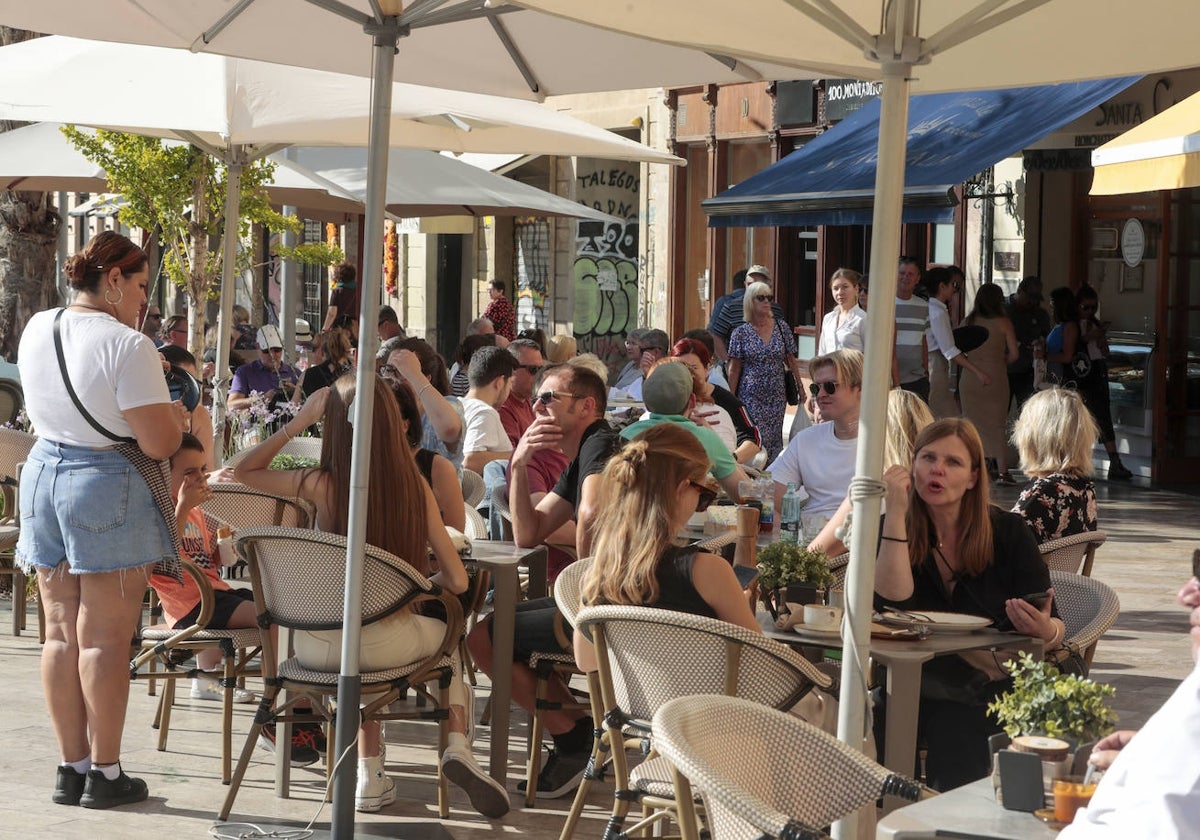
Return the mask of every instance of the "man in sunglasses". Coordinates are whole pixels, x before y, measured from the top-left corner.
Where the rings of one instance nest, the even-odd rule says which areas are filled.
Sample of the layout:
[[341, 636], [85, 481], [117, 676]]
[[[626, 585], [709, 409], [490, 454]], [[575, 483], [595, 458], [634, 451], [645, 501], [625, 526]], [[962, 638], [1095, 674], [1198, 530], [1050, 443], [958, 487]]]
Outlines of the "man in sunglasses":
[[693, 433], [704, 447], [710, 459], [712, 474], [732, 498], [738, 498], [738, 482], [747, 480], [747, 476], [726, 445], [712, 428], [699, 425], [689, 417], [695, 407], [694, 378], [690, 370], [682, 361], [671, 359], [658, 364], [646, 379], [643, 390], [643, 398], [649, 415], [625, 428], [620, 434], [623, 439], [631, 440], [647, 429], [662, 423], [675, 423], [683, 426]]
[[808, 369], [812, 382], [809, 387], [823, 421], [798, 432], [769, 468], [775, 484], [776, 510], [780, 510], [787, 483], [794, 483], [808, 495], [805, 516], [832, 517], [846, 496], [854, 473], [861, 398], [863, 356], [858, 350], [841, 350], [812, 360]]
[[251, 404], [250, 394], [256, 392], [266, 395], [266, 400], [272, 408], [277, 401], [288, 399], [299, 378], [295, 369], [283, 362], [283, 342], [277, 326], [268, 324], [259, 329], [256, 336], [259, 358], [238, 367], [232, 379], [227, 405], [230, 410], [248, 409]]
[[473, 354], [468, 369], [469, 390], [462, 400], [464, 419], [463, 467], [481, 474], [488, 462], [507, 458], [512, 449], [497, 409], [504, 403], [510, 392], [516, 361], [506, 350], [495, 347], [482, 347]]
[[[575, 546], [580, 558], [590, 553], [590, 523], [597, 507], [602, 470], [622, 443], [605, 418], [606, 386], [599, 376], [580, 365], [562, 364], [545, 369], [537, 389], [534, 403], [535, 419], [519, 440], [510, 462], [509, 496], [515, 541], [521, 547], [531, 547], [563, 534], [575, 517]], [[542, 720], [555, 746], [539, 775], [537, 789], [541, 797], [556, 798], [570, 794], [579, 784], [588, 763], [594, 724], [582, 711], [559, 708], [547, 709]], [[527, 662], [533, 652], [564, 652], [555, 631], [559, 613], [552, 597], [523, 602], [517, 609], [514, 628], [513, 699], [528, 711], [534, 710], [536, 678]], [[467, 640], [478, 667], [488, 673], [492, 663], [491, 618], [478, 623]], [[558, 455], [568, 461], [550, 492], [541, 492], [550, 471], [538, 468], [537, 459]], [[551, 679], [547, 699], [553, 704], [572, 699], [564, 683], [556, 677]]]
[[1177, 603], [1189, 609], [1193, 659], [1198, 661], [1192, 671], [1140, 731], [1119, 730], [1098, 741], [1088, 761], [1106, 772], [1088, 806], [1077, 812], [1074, 822], [1059, 835], [1064, 840], [1116, 840], [1130, 837], [1189, 838], [1197, 837], [1197, 816], [1200, 810], [1200, 622], [1200, 550], [1193, 554], [1192, 577], [1177, 594]]
[[499, 408], [500, 417], [505, 431], [513, 448], [534, 419], [532, 403], [535, 382], [544, 365], [544, 361], [540, 348], [534, 341], [527, 339], [516, 339], [505, 349], [515, 358], [517, 365], [513, 373], [510, 393], [507, 399]]
[[631, 399], [642, 400], [644, 380], [646, 376], [657, 361], [669, 354], [671, 346], [670, 337], [662, 329], [648, 329], [642, 336], [639, 343], [639, 376], [625, 390]]

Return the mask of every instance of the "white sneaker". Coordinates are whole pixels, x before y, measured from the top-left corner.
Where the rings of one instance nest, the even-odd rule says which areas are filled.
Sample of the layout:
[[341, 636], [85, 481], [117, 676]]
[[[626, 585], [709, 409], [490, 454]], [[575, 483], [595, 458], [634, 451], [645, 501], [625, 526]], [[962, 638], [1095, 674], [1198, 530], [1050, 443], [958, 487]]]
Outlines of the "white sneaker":
[[358, 763], [356, 797], [356, 810], [362, 812], [375, 812], [395, 801], [395, 783], [385, 772], [382, 758], [377, 756], [373, 758], [359, 759]]
[[[206, 700], [221, 702], [224, 698], [224, 690], [220, 685], [218, 679], [214, 677], [204, 675], [193, 678], [190, 694], [191, 699]], [[233, 703], [256, 703], [258, 698], [255, 693], [235, 686], [233, 690]]]
[[443, 772], [448, 779], [466, 792], [474, 808], [484, 816], [494, 819], [504, 816], [510, 809], [509, 797], [505, 788], [489, 776], [476, 762], [468, 746], [460, 743], [448, 745], [443, 754], [441, 764]]

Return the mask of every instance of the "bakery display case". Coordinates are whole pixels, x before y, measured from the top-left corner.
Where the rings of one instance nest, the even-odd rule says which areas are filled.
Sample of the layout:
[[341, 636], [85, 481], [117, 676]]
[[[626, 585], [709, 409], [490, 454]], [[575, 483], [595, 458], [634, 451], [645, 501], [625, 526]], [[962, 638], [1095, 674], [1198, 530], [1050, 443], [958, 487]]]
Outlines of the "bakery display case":
[[1109, 351], [1108, 374], [1111, 409], [1115, 427], [1148, 435], [1151, 433], [1151, 412], [1153, 405], [1152, 371], [1151, 364], [1154, 346], [1143, 334], [1114, 332], [1109, 335]]

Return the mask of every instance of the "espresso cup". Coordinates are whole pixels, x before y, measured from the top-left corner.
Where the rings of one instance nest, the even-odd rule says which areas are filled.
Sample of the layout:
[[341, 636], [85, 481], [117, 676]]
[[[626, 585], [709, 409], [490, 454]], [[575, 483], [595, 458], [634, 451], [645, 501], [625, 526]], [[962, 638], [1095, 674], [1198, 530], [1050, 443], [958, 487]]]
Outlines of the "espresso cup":
[[840, 628], [842, 608], [817, 604], [810, 604], [804, 606], [804, 624], [808, 627], [818, 630], [836, 630]]

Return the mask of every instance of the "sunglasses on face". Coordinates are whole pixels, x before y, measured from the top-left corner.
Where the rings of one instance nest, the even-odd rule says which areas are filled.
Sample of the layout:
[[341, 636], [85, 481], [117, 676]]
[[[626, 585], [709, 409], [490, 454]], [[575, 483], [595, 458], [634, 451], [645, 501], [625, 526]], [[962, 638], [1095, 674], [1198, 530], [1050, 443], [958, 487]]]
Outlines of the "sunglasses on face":
[[836, 391], [840, 383], [833, 381], [829, 381], [821, 383], [811, 383], [808, 387], [810, 394], [814, 397], [818, 397], [822, 390], [828, 395], [833, 395]]
[[653, 346], [639, 346], [639, 351], [643, 353], [652, 352], [656, 353], [661, 356], [664, 352], [661, 347]]
[[275, 348], [263, 349], [259, 352], [265, 353], [276, 354], [283, 354], [283, 348], [279, 348]]
[[379, 369], [380, 375], [386, 378], [395, 379], [400, 378], [400, 372], [394, 365], [384, 363]]
[[717, 491], [701, 483], [692, 480], [688, 483], [699, 493], [695, 509], [696, 512], [703, 512], [714, 502], [718, 494]]
[[755, 295], [756, 302], [772, 302], [775, 300], [774, 295], [765, 294]]
[[551, 391], [547, 390], [540, 393], [535, 396], [533, 402], [535, 405], [539, 403], [543, 405], [547, 405], [553, 401], [557, 402], [567, 399], [579, 399], [584, 397], [585, 395], [561, 391]]

